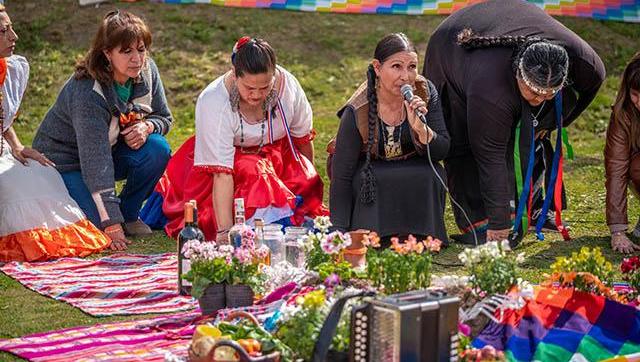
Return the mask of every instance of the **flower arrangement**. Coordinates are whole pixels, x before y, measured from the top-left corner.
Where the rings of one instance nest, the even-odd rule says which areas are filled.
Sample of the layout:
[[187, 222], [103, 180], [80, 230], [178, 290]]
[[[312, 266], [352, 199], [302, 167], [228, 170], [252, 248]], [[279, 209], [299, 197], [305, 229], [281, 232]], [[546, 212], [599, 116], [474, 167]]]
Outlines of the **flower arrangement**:
[[208, 286], [212, 284], [239, 284], [246, 285], [256, 292], [262, 292], [266, 277], [260, 270], [259, 261], [264, 260], [269, 251], [265, 246], [256, 249], [254, 241], [255, 235], [251, 229], [244, 229], [242, 235], [242, 245], [236, 249], [230, 245], [219, 245], [212, 241], [202, 242], [195, 240], [190, 240], [185, 243], [182, 252], [191, 262], [191, 268], [183, 277], [192, 283], [192, 295], [196, 298], [200, 298]]
[[547, 278], [547, 282], [557, 282], [562, 286], [571, 286], [581, 291], [603, 295], [609, 294], [607, 288], [613, 285], [614, 275], [612, 264], [605, 259], [601, 252], [600, 248], [594, 248], [582, 247], [580, 252], [573, 252], [570, 257], [558, 257], [551, 266], [552, 275]]
[[350, 263], [344, 260], [342, 256], [342, 251], [351, 245], [351, 239], [349, 234], [337, 231], [329, 232], [329, 230], [332, 225], [327, 216], [319, 216], [314, 221], [314, 227], [317, 231], [308, 233], [302, 240], [306, 255], [306, 265], [307, 269], [318, 272], [320, 279], [323, 280], [333, 274], [337, 274], [341, 280], [348, 281], [356, 275]]
[[511, 250], [507, 240], [504, 240], [500, 243], [493, 241], [479, 246], [475, 248], [467, 248], [457, 256], [463, 264], [470, 277], [469, 281], [474, 291], [480, 295], [502, 294], [518, 284], [518, 265], [524, 261], [524, 252], [517, 255], [508, 252]]
[[[330, 296], [330, 292], [325, 289], [318, 289], [301, 296], [297, 297], [293, 305], [286, 305], [281, 308], [282, 313], [280, 318], [275, 336], [291, 348], [295, 352], [296, 358], [300, 358], [306, 360], [310, 360], [317, 338], [334, 301]], [[350, 333], [349, 326], [349, 313], [343, 313], [332, 342], [331, 348], [336, 351], [347, 351], [349, 344]]]
[[380, 237], [373, 232], [363, 237], [363, 244], [368, 247], [367, 256], [367, 277], [373, 285], [388, 294], [400, 293], [406, 291], [425, 288], [429, 286], [431, 281], [431, 254], [440, 251], [441, 241], [430, 237], [425, 240], [419, 241], [411, 235], [402, 244], [397, 237], [391, 238], [391, 247], [380, 251]]
[[630, 285], [635, 291], [636, 296], [640, 295], [640, 259], [637, 255], [632, 257], [623, 259], [621, 266], [621, 272], [623, 273], [623, 277]]

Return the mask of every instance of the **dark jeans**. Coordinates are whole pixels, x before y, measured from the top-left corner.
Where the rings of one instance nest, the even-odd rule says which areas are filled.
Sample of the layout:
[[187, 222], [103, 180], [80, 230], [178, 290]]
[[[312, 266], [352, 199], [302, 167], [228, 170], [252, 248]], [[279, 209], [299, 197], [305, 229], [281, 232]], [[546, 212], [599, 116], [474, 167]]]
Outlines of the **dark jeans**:
[[[130, 149], [122, 140], [115, 146], [112, 153], [116, 180], [127, 180], [119, 196], [121, 201], [120, 210], [126, 222], [136, 221], [143, 202], [151, 193], [164, 171], [171, 154], [170, 148], [165, 138], [158, 134], [150, 134], [144, 146], [137, 150]], [[99, 226], [101, 222], [95, 203], [82, 177], [81, 170], [61, 173], [64, 182], [71, 196], [77, 203], [91, 222]]]

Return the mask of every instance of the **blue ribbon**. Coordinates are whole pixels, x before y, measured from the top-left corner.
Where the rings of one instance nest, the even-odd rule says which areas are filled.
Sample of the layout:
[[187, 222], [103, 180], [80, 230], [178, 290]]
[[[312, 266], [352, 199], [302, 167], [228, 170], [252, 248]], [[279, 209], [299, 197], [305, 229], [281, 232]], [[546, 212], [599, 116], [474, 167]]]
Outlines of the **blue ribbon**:
[[[530, 191], [531, 185], [532, 174], [534, 166], [535, 152], [535, 132], [533, 124], [531, 127], [531, 140], [530, 149], [527, 168], [522, 190], [519, 199], [516, 216], [514, 224], [513, 229], [514, 236], [518, 235], [524, 211], [526, 208]], [[514, 147], [519, 147], [519, 140], [514, 141]], [[514, 167], [521, 167], [521, 165], [519, 164]], [[523, 236], [526, 232], [526, 230], [523, 230]]]
[[559, 91], [555, 98], [555, 105], [556, 121], [557, 133], [556, 142], [549, 185], [547, 185], [547, 189], [543, 205], [542, 211], [538, 219], [536, 226], [536, 235], [539, 240], [544, 240], [544, 236], [541, 231], [544, 224], [547, 219], [547, 214], [552, 200], [558, 173], [559, 160], [562, 153], [562, 91]]

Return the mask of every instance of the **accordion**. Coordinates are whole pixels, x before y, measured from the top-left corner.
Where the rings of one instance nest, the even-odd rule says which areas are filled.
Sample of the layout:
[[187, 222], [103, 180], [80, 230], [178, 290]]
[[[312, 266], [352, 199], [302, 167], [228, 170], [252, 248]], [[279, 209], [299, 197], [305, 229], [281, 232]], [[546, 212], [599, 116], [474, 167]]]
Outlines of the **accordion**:
[[373, 299], [352, 309], [351, 314], [351, 333], [349, 355], [349, 362], [406, 362], [457, 361], [458, 333], [458, 311], [459, 299], [437, 291], [422, 290], [393, 295], [379, 299]]

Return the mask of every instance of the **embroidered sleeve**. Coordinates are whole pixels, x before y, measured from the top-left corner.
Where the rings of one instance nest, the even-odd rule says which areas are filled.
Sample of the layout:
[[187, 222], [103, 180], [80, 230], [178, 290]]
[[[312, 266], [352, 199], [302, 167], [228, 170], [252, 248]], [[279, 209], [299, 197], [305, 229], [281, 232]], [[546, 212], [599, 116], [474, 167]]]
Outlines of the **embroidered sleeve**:
[[212, 87], [205, 90], [200, 96], [196, 105], [196, 122], [194, 160], [194, 166], [213, 166], [233, 169], [235, 151], [234, 144], [233, 115], [227, 103], [217, 98], [225, 97], [220, 92], [220, 87]]
[[316, 133], [315, 129], [312, 129], [308, 134], [301, 137], [292, 137], [293, 141], [296, 146], [307, 144], [311, 142], [315, 139], [316, 135]]
[[229, 174], [233, 175], [234, 172], [232, 168], [221, 166], [200, 165], [194, 166], [194, 167], [206, 173], [211, 175], [219, 173]]
[[289, 93], [286, 97], [289, 102], [293, 105], [293, 116], [289, 123], [291, 136], [295, 138], [306, 137], [312, 132], [313, 124], [313, 115], [311, 107], [306, 97], [305, 93], [297, 79], [294, 76], [290, 75], [285, 79], [289, 83], [287, 86]]

